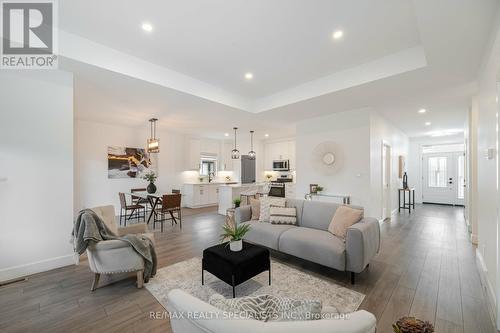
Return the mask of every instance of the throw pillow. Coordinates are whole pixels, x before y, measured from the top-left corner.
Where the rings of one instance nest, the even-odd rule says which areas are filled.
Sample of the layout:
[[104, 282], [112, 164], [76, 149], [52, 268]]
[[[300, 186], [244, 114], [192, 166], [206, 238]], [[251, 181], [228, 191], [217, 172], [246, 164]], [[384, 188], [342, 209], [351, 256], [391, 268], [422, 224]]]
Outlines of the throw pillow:
[[360, 221], [363, 217], [364, 212], [360, 209], [355, 209], [345, 205], [341, 205], [343, 206], [338, 207], [334, 215], [328, 228], [328, 231], [337, 236], [343, 239], [345, 239], [347, 233], [347, 229], [354, 224]]
[[270, 295], [265, 295], [249, 296], [231, 299], [225, 299], [222, 295], [216, 294], [209, 298], [210, 304], [219, 309], [227, 312], [238, 313], [242, 318], [254, 319], [262, 321], [293, 321], [312, 320], [321, 318], [322, 303], [320, 301], [302, 300], [298, 300], [289, 298]]
[[281, 207], [271, 206], [270, 209], [270, 223], [273, 224], [284, 224], [293, 225], [297, 224], [296, 209], [295, 207]]
[[260, 206], [261, 204], [259, 199], [251, 198], [250, 197], [251, 215], [251, 220], [259, 220], [260, 216]]
[[259, 221], [262, 222], [269, 222], [270, 216], [270, 205], [274, 206], [285, 207], [286, 201], [286, 199], [284, 198], [271, 197], [267, 196], [269, 197], [264, 197], [260, 199], [260, 212]]

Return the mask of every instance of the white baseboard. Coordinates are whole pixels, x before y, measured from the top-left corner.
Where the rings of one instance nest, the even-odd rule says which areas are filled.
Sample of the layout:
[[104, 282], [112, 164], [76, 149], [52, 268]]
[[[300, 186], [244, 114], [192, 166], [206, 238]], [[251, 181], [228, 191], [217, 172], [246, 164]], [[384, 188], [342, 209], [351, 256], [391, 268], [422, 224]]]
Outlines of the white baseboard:
[[486, 266], [483, 258], [479, 250], [476, 249], [476, 263], [479, 273], [482, 287], [486, 297], [487, 305], [494, 327], [496, 327], [496, 295], [495, 291], [488, 278], [487, 275], [488, 270]]
[[71, 255], [62, 256], [48, 259], [36, 262], [12, 267], [0, 270], [0, 282], [7, 281], [18, 278], [42, 272], [66, 266], [75, 264], [75, 257], [72, 253]]

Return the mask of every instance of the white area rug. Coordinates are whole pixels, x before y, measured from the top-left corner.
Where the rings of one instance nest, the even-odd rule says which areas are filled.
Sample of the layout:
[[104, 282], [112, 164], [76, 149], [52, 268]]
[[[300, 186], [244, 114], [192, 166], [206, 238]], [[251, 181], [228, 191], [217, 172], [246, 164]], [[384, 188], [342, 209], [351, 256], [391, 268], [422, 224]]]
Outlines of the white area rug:
[[[272, 285], [268, 286], [268, 271], [264, 272], [236, 287], [236, 297], [267, 294], [282, 296], [299, 299], [321, 300], [324, 306], [333, 306], [341, 313], [349, 313], [357, 310], [366, 295], [360, 293], [308, 274], [272, 260], [271, 267]], [[201, 286], [201, 258], [196, 257], [189, 260], [159, 269], [156, 276], [145, 285], [146, 289], [166, 308], [166, 296], [171, 289], [181, 289], [193, 295], [202, 300], [207, 301], [213, 294], [218, 293], [228, 298], [232, 298], [232, 287], [205, 271], [205, 285]]]

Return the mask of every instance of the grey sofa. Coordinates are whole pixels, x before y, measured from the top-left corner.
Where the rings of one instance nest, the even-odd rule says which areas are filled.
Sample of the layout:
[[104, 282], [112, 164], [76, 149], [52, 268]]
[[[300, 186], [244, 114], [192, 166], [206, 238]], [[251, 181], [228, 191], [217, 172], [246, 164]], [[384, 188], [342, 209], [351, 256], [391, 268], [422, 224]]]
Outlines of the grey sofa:
[[294, 199], [287, 199], [286, 207], [297, 207], [297, 225], [278, 225], [251, 220], [251, 206], [245, 206], [235, 209], [235, 222], [252, 225], [250, 231], [245, 235], [244, 239], [252, 243], [259, 244], [271, 249], [342, 271], [351, 272], [351, 284], [355, 282], [355, 273], [360, 273], [366, 268], [379, 249], [380, 245], [380, 230], [378, 221], [374, 218], [366, 217], [348, 229], [345, 241], [328, 232], [328, 227], [336, 210], [341, 205], [334, 203]]

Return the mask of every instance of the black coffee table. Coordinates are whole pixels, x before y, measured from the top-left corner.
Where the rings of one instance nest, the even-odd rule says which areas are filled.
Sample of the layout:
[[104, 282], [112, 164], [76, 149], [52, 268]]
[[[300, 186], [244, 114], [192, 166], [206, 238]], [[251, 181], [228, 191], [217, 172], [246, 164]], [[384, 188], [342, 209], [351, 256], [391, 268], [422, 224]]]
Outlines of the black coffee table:
[[232, 286], [233, 294], [233, 299], [235, 296], [235, 287], [240, 284], [265, 271], [269, 271], [269, 286], [271, 283], [271, 270], [269, 250], [261, 246], [243, 242], [243, 249], [238, 252], [234, 252], [229, 249], [229, 245], [225, 243], [213, 246], [208, 248], [203, 251], [202, 268], [202, 286], [204, 283], [204, 271], [207, 271], [226, 283]]

